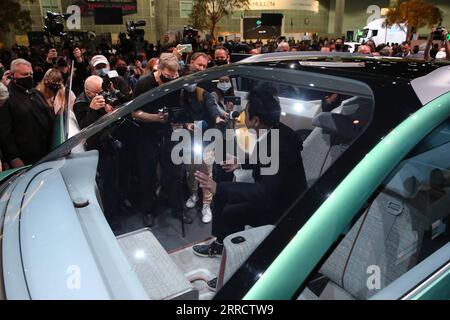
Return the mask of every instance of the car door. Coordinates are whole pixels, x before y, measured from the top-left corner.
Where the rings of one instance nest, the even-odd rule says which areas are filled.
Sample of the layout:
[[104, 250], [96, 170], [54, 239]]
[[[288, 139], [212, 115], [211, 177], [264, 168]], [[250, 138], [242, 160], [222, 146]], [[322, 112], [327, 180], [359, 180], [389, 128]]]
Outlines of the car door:
[[[286, 299], [295, 298], [305, 289], [316, 272], [325, 273], [327, 259], [334, 259], [333, 266], [343, 265], [339, 272], [327, 272], [331, 281], [346, 292], [355, 298], [367, 298], [387, 287], [396, 277], [384, 274], [388, 279], [380, 288], [374, 283], [375, 291], [370, 292], [370, 276], [376, 275], [376, 266], [368, 263], [381, 260], [376, 257], [361, 264], [359, 257], [354, 255], [356, 250], [365, 251], [371, 254], [377, 250], [376, 244], [370, 246], [370, 237], [385, 237], [382, 233], [366, 233], [367, 241], [361, 241], [358, 237], [364, 227], [364, 216], [370, 212], [371, 206], [385, 189], [389, 189], [389, 194], [396, 192], [408, 198], [417, 191], [429, 196], [427, 201], [437, 201], [447, 195], [445, 184], [448, 179], [448, 169], [450, 165], [449, 154], [443, 151], [449, 145], [447, 124], [450, 114], [450, 93], [446, 93], [426, 105], [402, 123], [376, 145], [327, 198], [319, 208], [289, 243], [265, 272], [259, 275], [259, 279], [243, 299]], [[395, 262], [400, 264], [415, 254], [411, 254], [411, 250], [419, 251], [419, 244], [410, 240], [420, 238], [413, 226], [408, 232], [411, 237], [407, 239], [402, 238], [403, 231], [396, 231], [400, 236], [395, 239], [387, 237], [382, 240], [395, 242], [403, 249], [395, 252]], [[448, 236], [448, 232], [442, 225], [447, 224], [446, 210], [441, 209], [442, 214], [435, 215], [421, 226], [422, 236], [435, 239], [443, 235]], [[404, 200], [400, 208], [396, 200], [384, 199], [384, 203], [390, 204], [389, 212], [399, 215], [407, 206], [409, 212], [417, 211], [419, 215], [424, 211], [409, 208], [408, 201]], [[409, 160], [428, 168], [428, 177], [420, 177], [423, 168], [407, 168], [407, 175], [399, 169], [409, 165]], [[430, 290], [448, 278], [448, 271], [428, 286]], [[349, 249], [346, 253], [339, 247], [346, 239], [350, 241]], [[414, 264], [426, 261], [431, 255], [423, 254], [422, 261], [416, 260]], [[436, 194], [437, 180], [443, 190]], [[349, 264], [354, 262], [354, 271], [350, 273]], [[434, 253], [439, 247], [432, 249], [430, 244], [429, 253]], [[420, 190], [404, 187], [412, 184]], [[358, 288], [364, 291], [364, 295], [358, 296]], [[349, 239], [352, 229], [356, 235]], [[396, 220], [390, 221], [391, 230]], [[405, 273], [413, 269], [409, 267], [404, 269]], [[428, 164], [421, 156], [431, 160]], [[378, 266], [383, 276], [383, 266]], [[415, 297], [427, 297], [425, 293]], [[447, 243], [448, 239], [444, 237], [443, 244]], [[444, 201], [440, 206], [446, 206]]]

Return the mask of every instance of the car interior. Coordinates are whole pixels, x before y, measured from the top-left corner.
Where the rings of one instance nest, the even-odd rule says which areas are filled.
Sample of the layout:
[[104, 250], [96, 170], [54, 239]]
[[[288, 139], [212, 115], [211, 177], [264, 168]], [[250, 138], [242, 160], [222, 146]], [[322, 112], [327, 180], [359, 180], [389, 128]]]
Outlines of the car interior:
[[[210, 226], [195, 222], [186, 228], [186, 238], [173, 244], [174, 233], [178, 238], [180, 234], [180, 222], [166, 217], [162, 214], [157, 217], [158, 223], [150, 228], [137, 228], [116, 234], [119, 246], [148, 295], [152, 299], [211, 299], [215, 294], [206, 288], [206, 282], [218, 275], [218, 288], [225, 283], [274, 227], [270, 225], [254, 228], [250, 226], [242, 231], [245, 241], [237, 244], [232, 240], [242, 233], [231, 235], [224, 240], [225, 252], [222, 258], [217, 257], [205, 259], [199, 258], [192, 253], [192, 246], [196, 244], [211, 241]], [[330, 112], [321, 112], [322, 100], [317, 98], [328, 93], [314, 92], [312, 100], [300, 100], [300, 94], [289, 98], [289, 90], [284, 90], [283, 95], [278, 96], [282, 110], [282, 122], [298, 132], [308, 132], [305, 138], [302, 155], [309, 187], [311, 186], [363, 131], [370, 121], [373, 103], [370, 99], [359, 97], [349, 97]], [[252, 183], [251, 171], [235, 172], [235, 181], [248, 182]], [[235, 108], [242, 112], [246, 104], [246, 91], [236, 90], [235, 94], [241, 97], [242, 105]], [[199, 220], [197, 211], [193, 214]], [[98, 199], [103, 199], [101, 193]], [[241, 83], [246, 81], [240, 78]]]
[[[377, 299], [386, 298], [386, 292], [391, 292], [392, 286], [401, 286], [402, 290], [398, 290], [398, 296], [394, 297], [390, 293], [389, 298], [399, 299], [433, 272], [447, 262], [450, 234], [448, 226], [450, 214], [447, 207], [450, 203], [450, 159], [449, 124], [446, 123], [428, 137], [420, 146], [428, 146], [425, 150], [421, 149], [413, 151], [406, 159], [401, 162], [380, 187], [375, 198], [369, 202], [356, 222], [345, 235], [298, 297], [302, 300], [319, 299]], [[442, 261], [433, 269], [417, 278], [419, 270], [434, 261]], [[368, 280], [375, 267], [379, 275], [378, 284], [368, 285]]]
[[[104, 157], [116, 156], [114, 151], [121, 148], [121, 141], [109, 127], [99, 134], [111, 148], [111, 153], [100, 155], [98, 150], [83, 151], [78, 145], [65, 159], [43, 164], [44, 168], [36, 175], [33, 183], [23, 187], [24, 191], [39, 190], [38, 196], [25, 199], [30, 209], [45, 205], [52, 196], [67, 204], [64, 216], [73, 215], [72, 225], [62, 221], [63, 216], [55, 214], [51, 222], [61, 226], [55, 231], [62, 237], [69, 239], [77, 232], [85, 234], [85, 241], [73, 245], [93, 254], [85, 264], [98, 267], [106, 284], [91, 291], [96, 293], [95, 298], [133, 299], [212, 299], [215, 293], [207, 289], [206, 282], [217, 276], [219, 290], [275, 226], [248, 226], [241, 232], [228, 236], [224, 241], [224, 256], [206, 259], [195, 256], [192, 252], [192, 245], [211, 242], [210, 225], [201, 223], [200, 213], [195, 209], [189, 214], [194, 218], [194, 223], [186, 226], [186, 236], [182, 237], [180, 220], [166, 214], [164, 200], [160, 205], [155, 225], [148, 229], [142, 223], [142, 217], [132, 211], [132, 204], [123, 203], [126, 213], [122, 216], [125, 227], [113, 233], [105, 209], [105, 193], [99, 185], [102, 181], [97, 167]], [[315, 182], [366, 128], [370, 121], [373, 110], [373, 101], [364, 97], [343, 95], [343, 99], [329, 112], [322, 112], [323, 97], [330, 94], [316, 89], [287, 86], [280, 91], [281, 121], [296, 131], [306, 135], [299, 135], [299, 139], [304, 139], [302, 156], [309, 187]], [[246, 93], [252, 88], [241, 78], [242, 87], [237, 88], [236, 95], [241, 97], [241, 112], [246, 103]], [[37, 217], [24, 222], [23, 228], [29, 228], [29, 232], [47, 222]], [[240, 172], [235, 175], [235, 181], [251, 182], [251, 172]], [[40, 252], [31, 252], [27, 261], [40, 260], [35, 257]], [[38, 185], [44, 178], [52, 180], [52, 184]], [[109, 173], [118, 179], [116, 169], [111, 167]], [[234, 239], [240, 235], [245, 240], [237, 243]], [[123, 118], [112, 126], [127, 123]], [[122, 158], [117, 158], [118, 169], [121, 165]], [[121, 185], [123, 191], [129, 186]], [[21, 245], [28, 246], [25, 239]], [[254, 80], [251, 85], [259, 85]], [[54, 212], [62, 212], [55, 207]], [[53, 166], [59, 170], [50, 170]], [[38, 284], [34, 289], [39, 290]]]

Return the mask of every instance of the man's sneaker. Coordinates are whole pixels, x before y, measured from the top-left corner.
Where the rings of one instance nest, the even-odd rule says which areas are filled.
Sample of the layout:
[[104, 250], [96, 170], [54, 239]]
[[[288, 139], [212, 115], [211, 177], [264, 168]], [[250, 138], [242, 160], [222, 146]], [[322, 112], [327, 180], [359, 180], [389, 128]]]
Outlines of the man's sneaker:
[[203, 257], [212, 257], [210, 258], [220, 255], [222, 255], [223, 248], [223, 244], [221, 244], [216, 241], [215, 241], [208, 245], [197, 245], [193, 246], [193, 250], [196, 255]]
[[191, 198], [190, 196], [186, 203], [186, 207], [190, 209], [195, 207], [199, 199], [198, 195], [197, 194], [191, 195]]
[[207, 286], [209, 290], [216, 292], [217, 288], [217, 282], [218, 278], [217, 277], [211, 280], [207, 281]]
[[209, 204], [205, 204], [203, 205], [202, 214], [202, 222], [206, 224], [211, 222], [212, 218], [212, 212]]

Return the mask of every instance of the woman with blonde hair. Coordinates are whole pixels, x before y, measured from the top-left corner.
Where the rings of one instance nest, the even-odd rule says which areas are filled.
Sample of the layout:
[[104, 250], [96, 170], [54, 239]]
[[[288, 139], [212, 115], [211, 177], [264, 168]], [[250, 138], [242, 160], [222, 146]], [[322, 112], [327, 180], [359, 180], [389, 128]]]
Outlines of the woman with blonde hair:
[[[50, 68], [45, 74], [41, 82], [37, 85], [36, 89], [43, 97], [47, 103], [49, 107], [53, 110], [55, 114], [58, 114], [64, 110], [65, 102], [65, 89], [63, 81], [63, 75], [59, 70], [55, 68]], [[73, 105], [76, 98], [75, 94], [71, 90], [69, 96], [69, 106], [70, 110], [73, 110]]]

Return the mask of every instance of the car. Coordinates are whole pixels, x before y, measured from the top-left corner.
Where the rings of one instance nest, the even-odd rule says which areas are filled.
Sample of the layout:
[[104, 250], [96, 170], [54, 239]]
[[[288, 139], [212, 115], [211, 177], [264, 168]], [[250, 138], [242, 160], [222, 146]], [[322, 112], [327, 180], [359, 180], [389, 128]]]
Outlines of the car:
[[[450, 299], [450, 211], [450, 64], [443, 62], [425, 62], [337, 53], [278, 53], [254, 56], [237, 63], [213, 68], [178, 79], [154, 89], [115, 110], [67, 140], [30, 168], [24, 168], [6, 177], [1, 186], [0, 214], [2, 218], [0, 297], [10, 299], [317, 299]], [[105, 212], [105, 200], [118, 199], [129, 215], [125, 219], [133, 219], [133, 179], [123, 179], [123, 173], [136, 165], [129, 156], [129, 135], [135, 125], [130, 112], [149, 105], [159, 108], [158, 100], [193, 83], [210, 86], [225, 74], [234, 82], [235, 94], [241, 97], [241, 105], [234, 108], [241, 112], [246, 103], [246, 93], [258, 86], [275, 87], [282, 110], [281, 121], [295, 130], [303, 141], [302, 156], [308, 187], [274, 225], [250, 226], [224, 239], [225, 253], [222, 257], [203, 258], [193, 255], [192, 245], [211, 241], [209, 226], [201, 223], [196, 211], [193, 215], [196, 221], [182, 233], [182, 222], [161, 214], [152, 228], [146, 228], [135, 221], [123, 230], [113, 230], [110, 218], [112, 212]], [[239, 147], [249, 151], [252, 147], [241, 119]], [[99, 150], [89, 150], [84, 147], [93, 138], [101, 140]], [[216, 293], [207, 289], [207, 281], [217, 276]], [[248, 172], [240, 172], [234, 179], [251, 183]]]

